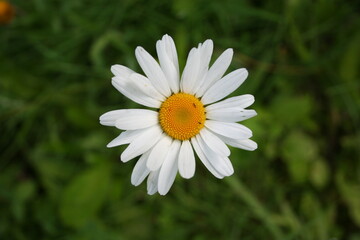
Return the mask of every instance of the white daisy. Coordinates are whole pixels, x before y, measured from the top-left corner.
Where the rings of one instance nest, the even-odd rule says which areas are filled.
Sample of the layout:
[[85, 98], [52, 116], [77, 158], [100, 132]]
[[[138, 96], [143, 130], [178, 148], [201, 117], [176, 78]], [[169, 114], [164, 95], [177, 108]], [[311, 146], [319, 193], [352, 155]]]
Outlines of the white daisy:
[[235, 70], [223, 77], [232, 60], [233, 50], [228, 48], [209, 68], [213, 47], [213, 40], [207, 40], [190, 51], [181, 78], [180, 76], [177, 53], [173, 39], [166, 34], [156, 45], [159, 63], [145, 50], [141, 47], [137, 47], [135, 53], [138, 61], [146, 76], [141, 75], [122, 65], [115, 65], [111, 67], [111, 72], [115, 75], [112, 79], [113, 86], [128, 98], [142, 105], [157, 110], [141, 109], [124, 109], [107, 112], [100, 117], [100, 124], [108, 126], [113, 126], [124, 131], [106, 146], [111, 147], [129, 144], [121, 155], [121, 161], [126, 162], [140, 156], [132, 172], [131, 181], [133, 185], [138, 186], [147, 176], [147, 184], [148, 194], [153, 194], [157, 192], [162, 195], [166, 194], [172, 185], [178, 172], [184, 178], [191, 178], [195, 172], [195, 162], [194, 149], [200, 160], [215, 177], [220, 178], [232, 175], [234, 171], [233, 167], [229, 159], [230, 151], [226, 144], [234, 147], [252, 151], [257, 148], [257, 144], [249, 139], [252, 135], [252, 131], [237, 122], [256, 116], [256, 111], [245, 109], [254, 102], [254, 97], [248, 94], [221, 100], [240, 86], [248, 76], [247, 70], [243, 68]]

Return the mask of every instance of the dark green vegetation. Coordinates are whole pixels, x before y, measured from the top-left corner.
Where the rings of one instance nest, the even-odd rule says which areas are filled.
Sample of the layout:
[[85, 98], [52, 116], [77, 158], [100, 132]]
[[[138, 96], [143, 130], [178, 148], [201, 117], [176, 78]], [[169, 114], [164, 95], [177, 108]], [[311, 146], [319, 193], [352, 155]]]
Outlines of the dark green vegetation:
[[[135, 0], [51, 1], [45, 0], [23, 1], [12, 1], [17, 9], [17, 16], [11, 24], [0, 27], [0, 239], [10, 240], [35, 239], [186, 239], [299, 240], [360, 239], [360, 132], [360, 7], [355, 2], [338, 0], [244, 1], [231, 0], [213, 1], [198, 0], [156, 1]], [[134, 55], [135, 46], [141, 45], [155, 55], [155, 42], [166, 33], [170, 34], [176, 41], [182, 68], [190, 48], [211, 37], [215, 43], [215, 57], [227, 48], [233, 47], [235, 54], [231, 69], [246, 67], [250, 74], [248, 79], [235, 94], [251, 93], [257, 98], [253, 108], [258, 111], [258, 116], [243, 123], [252, 129], [259, 148], [254, 152], [232, 149], [231, 157], [236, 174], [223, 180], [217, 180], [198, 161], [195, 178], [188, 180], [178, 178], [167, 196], [147, 196], [145, 183], [135, 188], [130, 183], [130, 176], [135, 160], [123, 165], [117, 158], [125, 147], [108, 149], [104, 146], [119, 134], [118, 130], [99, 125], [98, 118], [101, 114], [112, 109], [141, 107], [126, 99], [111, 86], [110, 65], [119, 63], [140, 71]]]

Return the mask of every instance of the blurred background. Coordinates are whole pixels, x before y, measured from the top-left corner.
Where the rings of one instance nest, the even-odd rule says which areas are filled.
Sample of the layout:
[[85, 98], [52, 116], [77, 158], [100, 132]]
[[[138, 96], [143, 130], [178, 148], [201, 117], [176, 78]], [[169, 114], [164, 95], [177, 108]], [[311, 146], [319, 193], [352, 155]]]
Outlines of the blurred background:
[[[100, 0], [54, 1], [40, 0], [25, 1], [15, 0], [0, 5], [0, 239], [10, 240], [37, 239], [103, 239], [231, 239], [254, 240], [262, 239], [315, 240], [360, 239], [360, 40], [360, 3], [356, 1], [324, 0], [260, 0], [252, 1], [224, 0], [220, 1], [198, 0], [153, 1], [137, 0]], [[189, 50], [207, 39], [213, 39], [215, 44], [213, 60], [227, 48], [234, 48], [234, 59], [229, 71], [246, 66], [250, 74], [247, 80], [233, 95], [249, 93], [255, 95], [256, 101], [252, 107], [258, 112], [258, 116], [244, 122], [253, 132], [259, 147], [254, 153], [232, 148], [231, 158], [236, 174], [223, 180], [216, 179], [197, 161], [196, 176], [189, 181], [178, 177], [169, 193], [164, 197], [158, 195], [147, 196], [145, 183], [138, 187], [131, 186], [130, 178], [136, 160], [123, 164], [118, 159], [125, 146], [107, 149], [105, 145], [119, 134], [119, 129], [100, 126], [98, 119], [101, 114], [113, 109], [141, 107], [123, 96], [112, 87], [110, 65], [122, 64], [141, 72], [134, 55], [135, 46], [142, 46], [155, 56], [155, 42], [168, 32], [176, 42], [182, 70]]]

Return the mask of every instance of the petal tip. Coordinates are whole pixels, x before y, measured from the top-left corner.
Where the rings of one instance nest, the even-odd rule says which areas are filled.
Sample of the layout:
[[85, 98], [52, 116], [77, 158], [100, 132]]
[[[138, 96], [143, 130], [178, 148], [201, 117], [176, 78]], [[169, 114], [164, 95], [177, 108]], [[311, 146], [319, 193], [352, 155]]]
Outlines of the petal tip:
[[253, 151], [257, 149], [258, 148], [258, 144], [257, 143], [253, 141], [253, 145], [250, 151]]
[[130, 160], [129, 158], [128, 160], [128, 156], [124, 154], [126, 152], [124, 151], [120, 156], [121, 163], [122, 162], [124, 163]]
[[180, 173], [181, 177], [183, 177], [185, 179], [191, 179], [194, 175], [194, 173], [190, 174], [192, 173]]
[[144, 51], [144, 48], [140, 46], [137, 46], [135, 50], [135, 53], [136, 55]]

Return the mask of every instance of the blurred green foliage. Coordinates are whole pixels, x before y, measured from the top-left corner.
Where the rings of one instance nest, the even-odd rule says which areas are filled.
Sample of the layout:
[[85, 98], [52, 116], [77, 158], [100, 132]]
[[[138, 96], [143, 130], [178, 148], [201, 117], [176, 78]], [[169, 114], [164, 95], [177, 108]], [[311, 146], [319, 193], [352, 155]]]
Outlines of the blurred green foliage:
[[[360, 4], [356, 1], [325, 0], [253, 1], [224, 0], [220, 1], [191, 0], [159, 1], [132, 0], [54, 1], [40, 0], [27, 1], [13, 0], [17, 13], [11, 24], [0, 26], [0, 239], [184, 239], [255, 239], [298, 239], [311, 240], [360, 239], [360, 53]], [[260, 148], [253, 153], [233, 148], [231, 157], [236, 174], [224, 180], [217, 180], [198, 162], [195, 177], [189, 181], [178, 178], [167, 196], [147, 196], [145, 183], [136, 188], [130, 185], [130, 177], [135, 161], [125, 164], [117, 160], [124, 147], [108, 149], [104, 146], [119, 133], [115, 128], [107, 128], [99, 125], [98, 118], [102, 113], [113, 109], [138, 107], [116, 91], [110, 84], [111, 74], [109, 69], [112, 64], [118, 63], [140, 71], [134, 55], [135, 46], [141, 45], [154, 55], [156, 41], [166, 32], [175, 38], [182, 68], [190, 47], [209, 38], [215, 41], [214, 58], [228, 47], [234, 48], [235, 55], [231, 69], [246, 67], [250, 73], [248, 80], [235, 94], [252, 93], [257, 98], [253, 108], [258, 111], [258, 116], [245, 122], [253, 131]]]

